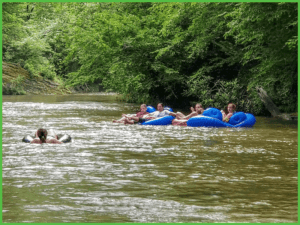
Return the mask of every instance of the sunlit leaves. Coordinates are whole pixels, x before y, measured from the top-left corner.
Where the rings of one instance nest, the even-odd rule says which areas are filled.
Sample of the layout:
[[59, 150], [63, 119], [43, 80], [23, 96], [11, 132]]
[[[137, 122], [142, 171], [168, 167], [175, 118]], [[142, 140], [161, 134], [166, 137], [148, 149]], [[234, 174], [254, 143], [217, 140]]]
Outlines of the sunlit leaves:
[[81, 2], [49, 3], [3, 3], [3, 47], [5, 59], [25, 64], [29, 70], [36, 74], [41, 73], [40, 64], [64, 78], [69, 86], [95, 82], [101, 82], [107, 88], [117, 91], [125, 96], [127, 101], [138, 102], [156, 99], [181, 105], [200, 100], [204, 105], [220, 107], [233, 100], [245, 110], [250, 110], [258, 106], [257, 112], [262, 108], [253, 91], [256, 85], [263, 86], [275, 101], [288, 105], [295, 104], [295, 100], [289, 100], [289, 91], [295, 99], [297, 84], [298, 10], [297, 3], [242, 3], [228, 2], [224, 3], [210, 2]]

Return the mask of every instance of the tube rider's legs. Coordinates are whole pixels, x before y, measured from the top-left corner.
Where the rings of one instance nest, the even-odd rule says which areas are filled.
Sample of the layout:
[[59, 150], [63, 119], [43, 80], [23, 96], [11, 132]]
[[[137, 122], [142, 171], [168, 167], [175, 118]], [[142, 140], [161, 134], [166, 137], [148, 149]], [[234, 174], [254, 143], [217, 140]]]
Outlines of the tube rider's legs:
[[186, 116], [182, 113], [181, 112], [177, 112], [176, 115], [176, 119], [181, 119]]

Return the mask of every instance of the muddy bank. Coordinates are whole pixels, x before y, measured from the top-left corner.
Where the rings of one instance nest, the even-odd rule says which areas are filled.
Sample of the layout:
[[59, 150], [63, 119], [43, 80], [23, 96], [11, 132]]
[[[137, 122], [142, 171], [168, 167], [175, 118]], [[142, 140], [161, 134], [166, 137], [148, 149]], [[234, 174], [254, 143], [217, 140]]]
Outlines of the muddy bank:
[[56, 82], [46, 79], [42, 77], [36, 77], [30, 76], [29, 72], [20, 66], [16, 64], [7, 63], [2, 61], [2, 94], [5, 95], [29, 94], [31, 95], [40, 94], [68, 94], [73, 92], [71, 90]]

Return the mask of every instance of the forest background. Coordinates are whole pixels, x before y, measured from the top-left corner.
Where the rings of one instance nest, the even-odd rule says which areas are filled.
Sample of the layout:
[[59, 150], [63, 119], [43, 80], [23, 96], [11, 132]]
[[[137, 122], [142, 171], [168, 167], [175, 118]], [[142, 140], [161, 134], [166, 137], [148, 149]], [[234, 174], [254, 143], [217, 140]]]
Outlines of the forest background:
[[59, 82], [64, 86], [71, 87], [86, 84], [101, 84], [105, 89], [115, 91], [121, 94], [124, 101], [129, 102], [155, 104], [159, 101], [177, 108], [183, 108], [199, 102], [205, 107], [214, 107], [222, 109], [230, 102], [236, 103], [238, 111], [251, 112], [256, 115], [270, 115], [257, 94], [257, 88], [263, 88], [283, 113], [298, 112], [298, 3], [214, 3], [192, 2], [170, 3], [149, 2], [141, 3], [118, 2], [60, 3], [7, 2], [2, 4], [2, 61], [17, 64], [29, 71], [30, 77], [41, 77]]

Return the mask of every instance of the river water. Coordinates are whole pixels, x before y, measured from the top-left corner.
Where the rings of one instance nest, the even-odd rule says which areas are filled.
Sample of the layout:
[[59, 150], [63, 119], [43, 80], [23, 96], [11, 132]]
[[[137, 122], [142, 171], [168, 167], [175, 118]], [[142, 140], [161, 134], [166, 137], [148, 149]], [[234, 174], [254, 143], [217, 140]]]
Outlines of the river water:
[[[81, 222], [91, 222], [122, 223], [133, 222], [146, 223], [153, 222], [157, 223], [206, 222], [210, 223], [233, 222], [281, 222], [298, 222], [298, 137], [297, 122], [283, 121], [270, 118], [257, 117], [257, 122], [253, 128], [201, 128], [166, 126], [148, 126], [113, 124], [111, 120], [120, 118], [122, 113], [135, 113], [140, 105], [117, 102], [116, 94], [95, 93], [97, 94], [77, 94], [62, 96], [3, 96], [2, 111], [2, 191], [3, 195], [2, 212], [3, 222]], [[21, 142], [23, 136], [34, 133], [40, 127], [55, 129], [60, 134], [69, 134], [73, 138], [71, 143], [56, 145], [47, 144], [39, 145], [29, 144]]]

